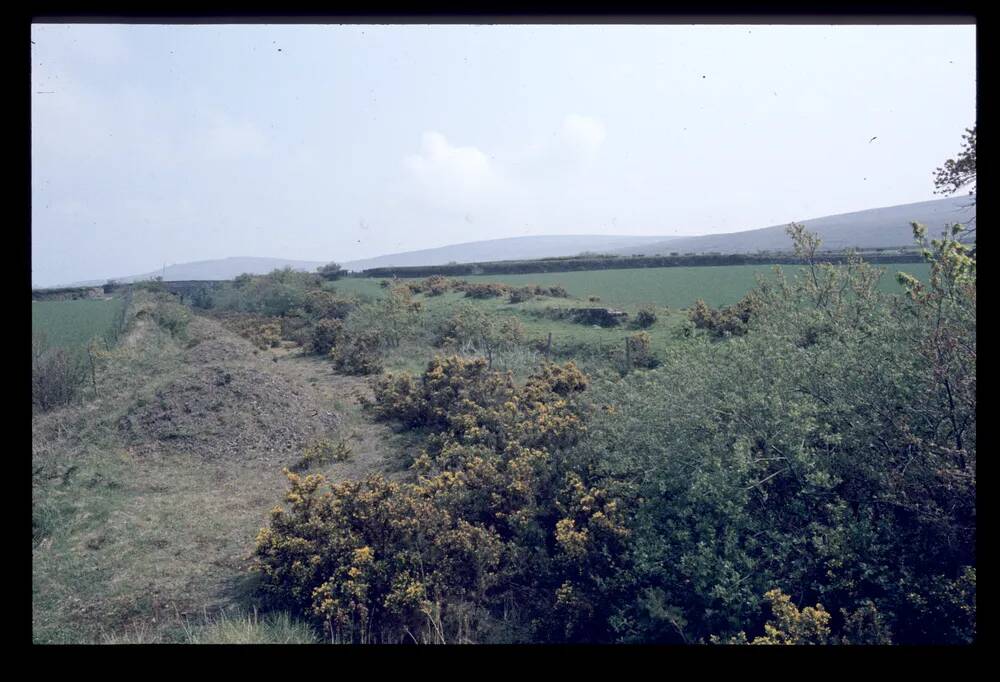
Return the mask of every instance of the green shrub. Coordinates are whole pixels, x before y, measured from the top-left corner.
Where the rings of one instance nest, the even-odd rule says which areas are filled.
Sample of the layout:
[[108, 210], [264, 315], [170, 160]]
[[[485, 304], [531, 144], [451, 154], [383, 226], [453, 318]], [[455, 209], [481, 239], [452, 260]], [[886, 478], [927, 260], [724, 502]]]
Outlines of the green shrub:
[[743, 631], [749, 639], [793, 639], [798, 636], [777, 619], [772, 625], [785, 635], [768, 632], [761, 596], [778, 586], [800, 604], [823, 604], [830, 612], [829, 635], [835, 642], [968, 643], [975, 638], [976, 489], [975, 266], [956, 244], [940, 244], [933, 249], [930, 282], [910, 281], [905, 298], [879, 293], [879, 270], [858, 261], [836, 268], [813, 262], [791, 279], [780, 273], [757, 286], [747, 332], [717, 344], [695, 337], [668, 345], [661, 368], [602, 380], [595, 391], [607, 408], [596, 413], [573, 454], [601, 463], [611, 493], [629, 503], [631, 584], [610, 623], [625, 641], [695, 642], [716, 634], [723, 642]]
[[192, 315], [186, 306], [170, 301], [163, 300], [158, 301], [152, 312], [152, 316], [158, 325], [175, 337], [184, 337]]
[[341, 278], [347, 272], [339, 264], [332, 262], [317, 268], [317, 272], [325, 281], [334, 281]]
[[653, 306], [645, 306], [640, 308], [636, 316], [635, 321], [636, 328], [644, 329], [649, 328], [657, 321], [657, 317], [655, 309]]

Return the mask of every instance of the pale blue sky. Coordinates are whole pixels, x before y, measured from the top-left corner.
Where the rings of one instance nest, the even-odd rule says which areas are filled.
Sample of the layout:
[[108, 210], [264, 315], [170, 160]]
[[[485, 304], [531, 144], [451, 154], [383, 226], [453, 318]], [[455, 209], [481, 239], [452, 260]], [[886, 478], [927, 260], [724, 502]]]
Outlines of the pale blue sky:
[[962, 132], [975, 121], [975, 28], [971, 26], [255, 26], [35, 25], [32, 30], [32, 282], [45, 285], [149, 272], [167, 264], [237, 255], [344, 261], [465, 241], [538, 234], [696, 234], [747, 229], [848, 211], [933, 199], [932, 170], [960, 150]]

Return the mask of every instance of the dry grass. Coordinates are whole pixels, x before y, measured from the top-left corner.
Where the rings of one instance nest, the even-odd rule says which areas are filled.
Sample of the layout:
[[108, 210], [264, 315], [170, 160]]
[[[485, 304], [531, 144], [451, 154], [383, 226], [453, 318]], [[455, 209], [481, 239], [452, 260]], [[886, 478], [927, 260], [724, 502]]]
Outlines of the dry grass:
[[[147, 315], [134, 323], [127, 339], [98, 370], [98, 399], [33, 418], [32, 466], [33, 546], [32, 552], [33, 640], [37, 642], [113, 643], [272, 640], [281, 632], [298, 638], [302, 626], [267, 616], [248, 618], [256, 602], [248, 560], [257, 531], [266, 523], [269, 510], [281, 500], [287, 485], [282, 471], [303, 456], [299, 445], [321, 436], [347, 441], [354, 454], [351, 462], [334, 462], [317, 468], [333, 478], [361, 476], [391, 466], [402, 438], [384, 426], [368, 422], [351, 394], [367, 390], [363, 379], [332, 375], [329, 363], [276, 349], [254, 355], [250, 345], [210, 320], [194, 318], [184, 342], [166, 335]], [[250, 424], [237, 414], [222, 413], [223, 424], [198, 429], [199, 419], [186, 412], [176, 390], [194, 373], [238, 372], [244, 370], [258, 377], [255, 392], [275, 387], [293, 396], [291, 403], [338, 416], [329, 428], [308, 412], [295, 416], [281, 400], [258, 402], [259, 413], [246, 405], [254, 423]], [[185, 442], [165, 438], [159, 429], [122, 431], [123, 418], [142, 409], [138, 403], [159, 391], [170, 409], [160, 411], [174, 419], [185, 414], [195, 437]], [[227, 436], [254, 427], [267, 435], [219, 456]], [[205, 620], [206, 612], [245, 615]], [[137, 296], [137, 309], [149, 309], [148, 296]], [[242, 406], [237, 400], [227, 408], [235, 412]]]

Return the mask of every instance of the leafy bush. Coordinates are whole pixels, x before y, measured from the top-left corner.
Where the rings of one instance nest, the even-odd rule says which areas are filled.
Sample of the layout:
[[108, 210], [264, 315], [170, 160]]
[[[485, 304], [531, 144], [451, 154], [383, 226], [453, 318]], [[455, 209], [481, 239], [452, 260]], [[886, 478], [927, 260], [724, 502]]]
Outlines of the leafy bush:
[[191, 314], [188, 308], [181, 304], [165, 300], [159, 300], [152, 311], [153, 318], [160, 327], [169, 332], [172, 336], [179, 337], [184, 337], [191, 318]]
[[764, 622], [761, 596], [778, 585], [804, 603], [821, 603], [830, 608], [830, 636], [836, 640], [908, 643], [970, 643], [975, 637], [975, 262], [961, 246], [947, 239], [928, 249], [932, 275], [929, 284], [907, 279], [906, 297], [886, 296], [878, 291], [878, 270], [856, 260], [841, 268], [817, 263], [804, 234], [795, 234], [809, 265], [792, 280], [780, 273], [758, 287], [746, 333], [715, 344], [696, 337], [670, 345], [662, 368], [598, 384], [597, 393], [608, 408], [596, 414], [576, 452], [602, 463], [610, 492], [630, 504], [632, 539], [628, 553], [634, 584], [609, 623], [624, 641], [698, 641], [714, 634], [724, 640], [743, 631], [770, 638], [752, 626]]
[[323, 281], [318, 274], [304, 273], [287, 268], [283, 270], [276, 270], [266, 275], [258, 276], [243, 274], [214, 293], [214, 307], [224, 310], [278, 317], [286, 315], [295, 308], [306, 308], [309, 304], [309, 292], [320, 288]]
[[512, 351], [524, 342], [524, 327], [517, 317], [502, 317], [489, 313], [471, 305], [466, 304], [460, 307], [437, 328], [434, 341], [436, 346], [486, 355], [489, 366], [492, 367], [495, 356]]
[[308, 291], [305, 295], [303, 305], [306, 316], [313, 320], [328, 318], [344, 320], [356, 306], [356, 301], [338, 297], [335, 293], [317, 289]]

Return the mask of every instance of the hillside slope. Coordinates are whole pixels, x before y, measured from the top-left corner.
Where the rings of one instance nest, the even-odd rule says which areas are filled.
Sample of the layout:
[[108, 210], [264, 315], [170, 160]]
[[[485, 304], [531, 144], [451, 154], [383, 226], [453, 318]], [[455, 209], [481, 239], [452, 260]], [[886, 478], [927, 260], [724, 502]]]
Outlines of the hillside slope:
[[[964, 196], [874, 209], [798, 221], [822, 238], [824, 249], [841, 250], [853, 247], [862, 248], [887, 248], [913, 245], [913, 239], [910, 221], [925, 223], [931, 236], [937, 236], [946, 224], [969, 221], [975, 214], [975, 208], [969, 208], [970, 197]], [[789, 251], [792, 245], [785, 231], [787, 223], [765, 228], [729, 233], [680, 238], [646, 245], [646, 255], [676, 253], [753, 253], [759, 251]], [[629, 256], [633, 251], [629, 249], [617, 249], [615, 253]]]
[[566, 235], [550, 235], [507, 238], [464, 243], [435, 248], [393, 254], [343, 263], [344, 267], [354, 271], [380, 267], [398, 267], [416, 265], [441, 265], [453, 262], [482, 262], [529, 259], [577, 255], [585, 251], [607, 253], [668, 241], [671, 239], [663, 236]]

